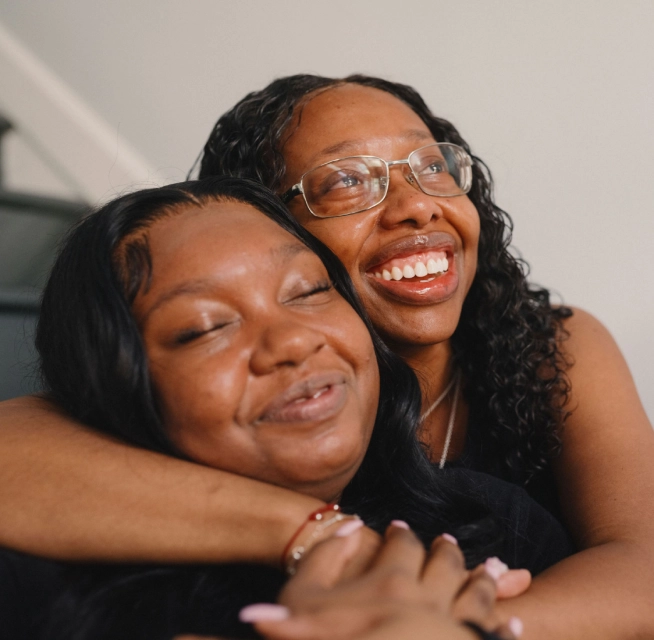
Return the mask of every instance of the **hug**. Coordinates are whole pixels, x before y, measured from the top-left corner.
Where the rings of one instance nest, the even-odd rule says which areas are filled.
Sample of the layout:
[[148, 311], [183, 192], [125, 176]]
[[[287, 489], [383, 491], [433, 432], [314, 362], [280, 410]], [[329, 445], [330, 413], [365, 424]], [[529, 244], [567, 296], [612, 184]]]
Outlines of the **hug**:
[[[598, 637], [628, 637], [651, 627], [644, 594], [651, 577], [633, 567], [652, 562], [648, 492], [652, 435], [621, 356], [605, 330], [587, 313], [550, 304], [548, 291], [528, 284], [522, 264], [509, 253], [510, 222], [493, 202], [490, 174], [450, 123], [433, 116], [416, 92], [405, 86], [357, 75], [343, 80], [294, 75], [250, 95], [219, 120], [202, 154], [200, 178], [229, 175], [261, 182], [288, 203], [292, 218], [272, 195], [250, 182], [204, 181], [124, 197], [81, 224], [70, 237], [45, 293], [39, 347], [51, 396], [9, 405], [3, 419], [17, 426], [40, 415], [42, 445], [61, 435], [81, 434], [49, 454], [50, 466], [76, 459], [75, 477], [88, 479], [79, 509], [64, 481], [60, 498], [83, 524], [73, 532], [62, 525], [49, 542], [9, 526], [2, 534], [5, 545], [56, 558], [175, 562], [276, 562], [308, 515], [334, 501], [378, 531], [400, 517], [427, 543], [441, 533], [456, 535], [472, 566], [489, 555], [537, 572], [554, 563], [525, 594], [498, 606], [525, 619], [525, 637], [576, 637], [591, 630]], [[135, 503], [151, 506], [152, 517], [132, 526], [100, 523], [120, 521]], [[76, 594], [77, 602], [130, 580], [122, 574]], [[175, 488], [163, 495], [142, 479], [162, 473]], [[273, 249], [271, 243], [282, 231], [305, 249]], [[207, 284], [207, 274], [233, 273], [231, 288]], [[317, 357], [325, 372], [291, 378]], [[300, 425], [329, 416], [330, 428], [305, 429]], [[91, 508], [105, 495], [102, 482], [115, 478], [111, 499]], [[283, 382], [259, 385], [256, 380], [274, 370]], [[25, 504], [38, 504], [42, 494], [27, 485]], [[114, 438], [105, 440], [79, 426], [81, 422]], [[288, 430], [273, 428], [279, 418], [297, 424]], [[24, 436], [22, 451], [39, 460]], [[277, 274], [280, 265], [295, 273], [295, 279]], [[628, 584], [642, 579], [634, 598]], [[615, 414], [621, 415], [620, 429], [611, 429]], [[112, 439], [149, 449], [142, 453]], [[571, 555], [570, 534], [581, 552]], [[229, 584], [218, 575], [206, 583]], [[192, 496], [181, 485], [200, 488]], [[111, 610], [111, 597], [99, 605]]]

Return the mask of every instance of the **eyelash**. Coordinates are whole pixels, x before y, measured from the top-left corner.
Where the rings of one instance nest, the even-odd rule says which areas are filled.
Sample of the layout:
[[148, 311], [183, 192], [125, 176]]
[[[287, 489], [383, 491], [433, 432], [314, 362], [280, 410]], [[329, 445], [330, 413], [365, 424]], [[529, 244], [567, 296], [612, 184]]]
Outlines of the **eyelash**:
[[[219, 323], [206, 330], [197, 330], [193, 329], [181, 332], [175, 339], [175, 343], [178, 345], [185, 345], [201, 337], [206, 334], [223, 327], [226, 323]], [[319, 283], [310, 290], [297, 296], [300, 299], [304, 299], [324, 292], [328, 292], [334, 289], [334, 284], [330, 281], [326, 280]]]
[[175, 344], [180, 345], [184, 345], [189, 343], [196, 339], [197, 339], [210, 332], [221, 328], [226, 325], [223, 322], [222, 324], [218, 324], [212, 327], [207, 330], [190, 330], [184, 331], [178, 335], [175, 339]]
[[327, 292], [333, 290], [334, 286], [331, 281], [326, 280], [318, 283], [317, 285], [307, 292], [300, 295], [299, 298], [307, 298], [320, 293]]

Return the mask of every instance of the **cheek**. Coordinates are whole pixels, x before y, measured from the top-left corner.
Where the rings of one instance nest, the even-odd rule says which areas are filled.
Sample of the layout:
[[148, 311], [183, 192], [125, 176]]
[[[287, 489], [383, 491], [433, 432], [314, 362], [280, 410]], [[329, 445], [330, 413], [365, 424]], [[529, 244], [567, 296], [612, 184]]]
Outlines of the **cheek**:
[[315, 218], [307, 219], [300, 219], [301, 224], [313, 235], [329, 247], [344, 265], [352, 277], [359, 271], [358, 267], [361, 251], [371, 232], [371, 218], [361, 214], [341, 218], [319, 219]]
[[471, 285], [475, 275], [477, 266], [480, 229], [480, 219], [476, 207], [466, 196], [457, 206], [452, 208], [446, 216], [460, 238], [464, 254], [464, 271], [465, 275], [464, 290], [467, 291]]
[[339, 334], [334, 338], [341, 346], [342, 352], [347, 352], [347, 356], [355, 371], [357, 381], [359, 404], [364, 425], [373, 424], [377, 409], [379, 392], [379, 372], [376, 357], [369, 332], [359, 317], [353, 314], [350, 308], [349, 318], [342, 318], [334, 322], [334, 327], [338, 328]]
[[165, 361], [151, 361], [151, 374], [160, 404], [166, 429], [170, 437], [178, 447], [195, 459], [202, 460], [197, 454], [193, 442], [208, 442], [218, 439], [222, 439], [234, 429], [239, 405], [238, 401], [242, 395], [242, 376], [235, 375], [233, 369], [228, 372], [204, 359], [172, 359]]

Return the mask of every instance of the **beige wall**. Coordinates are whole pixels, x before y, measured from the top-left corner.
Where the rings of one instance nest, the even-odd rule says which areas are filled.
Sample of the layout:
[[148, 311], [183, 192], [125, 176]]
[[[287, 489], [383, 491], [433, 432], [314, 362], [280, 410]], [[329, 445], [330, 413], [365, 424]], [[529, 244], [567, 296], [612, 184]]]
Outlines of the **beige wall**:
[[26, 44], [158, 169], [171, 179], [183, 178], [217, 116], [248, 91], [262, 86], [277, 75], [302, 72], [340, 75], [358, 71], [381, 75], [416, 86], [436, 112], [454, 121], [475, 150], [495, 170], [498, 203], [511, 213], [516, 223], [515, 244], [532, 265], [533, 279], [561, 293], [564, 301], [586, 307], [608, 325], [626, 354], [650, 416], [654, 418], [654, 268], [651, 264], [654, 243], [654, 2], [643, 0], [468, 1], [335, 0], [319, 3], [305, 0], [261, 1], [180, 0], [176, 1], [0, 0], [0, 21]]

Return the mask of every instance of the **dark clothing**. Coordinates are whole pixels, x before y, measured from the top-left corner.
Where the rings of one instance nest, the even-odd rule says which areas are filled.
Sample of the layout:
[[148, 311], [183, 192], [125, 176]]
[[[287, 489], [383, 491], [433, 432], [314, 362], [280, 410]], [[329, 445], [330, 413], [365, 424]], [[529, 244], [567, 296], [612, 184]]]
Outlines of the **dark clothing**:
[[[11, 640], [31, 639], [50, 640], [169, 640], [179, 632], [234, 637], [253, 637], [252, 628], [238, 622], [237, 615], [242, 606], [255, 602], [273, 602], [284, 581], [282, 573], [266, 567], [249, 565], [179, 566], [89, 565], [67, 566], [6, 551], [1, 556], [0, 592], [3, 602], [3, 626], [12, 630]], [[536, 574], [574, 552], [568, 536], [559, 522], [522, 489], [508, 482], [466, 468], [451, 468], [445, 471], [463, 495], [473, 496], [491, 512], [503, 533], [498, 554], [511, 568], [527, 568]], [[46, 625], [39, 627], [48, 601], [54, 603]]]
[[[484, 473], [522, 487], [524, 478], [520, 470], [512, 471], [502, 464], [503, 453], [491, 444], [483, 431], [484, 423], [471, 408], [471, 415], [468, 421], [464, 451], [462, 455], [458, 460], [447, 463], [446, 468], [465, 468]], [[560, 502], [552, 469], [548, 467], [533, 477], [525, 486], [526, 492], [558, 520], [563, 522]]]
[[64, 584], [63, 574], [65, 565], [12, 551], [0, 549], [0, 638], [11, 640], [33, 640], [38, 637], [38, 631], [49, 608]]

